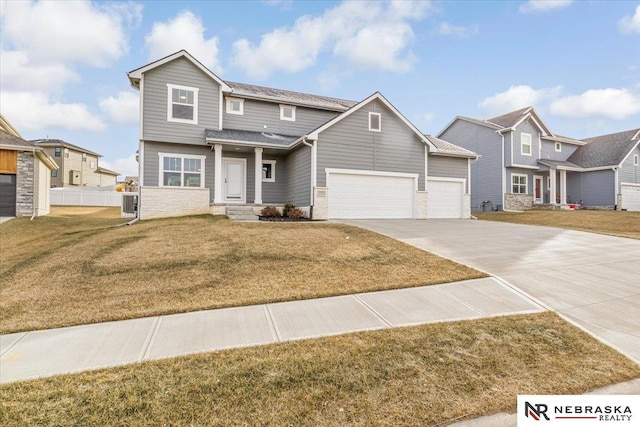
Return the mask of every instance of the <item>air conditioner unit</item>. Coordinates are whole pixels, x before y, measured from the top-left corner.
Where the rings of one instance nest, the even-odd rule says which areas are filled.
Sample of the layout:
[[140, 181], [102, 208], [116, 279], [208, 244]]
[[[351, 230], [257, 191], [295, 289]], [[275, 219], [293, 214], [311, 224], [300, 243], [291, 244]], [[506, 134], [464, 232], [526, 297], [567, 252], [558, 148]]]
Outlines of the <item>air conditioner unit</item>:
[[70, 173], [70, 184], [73, 185], [81, 185], [81, 178], [80, 171], [71, 170]]

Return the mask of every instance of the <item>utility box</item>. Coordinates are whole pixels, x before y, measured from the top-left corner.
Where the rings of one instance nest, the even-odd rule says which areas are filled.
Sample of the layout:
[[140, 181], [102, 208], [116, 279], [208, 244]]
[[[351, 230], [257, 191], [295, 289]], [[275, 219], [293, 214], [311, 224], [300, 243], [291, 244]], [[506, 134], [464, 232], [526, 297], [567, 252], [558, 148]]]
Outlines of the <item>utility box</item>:
[[72, 170], [70, 172], [70, 182], [68, 182], [72, 185], [81, 185], [81, 176], [80, 171]]

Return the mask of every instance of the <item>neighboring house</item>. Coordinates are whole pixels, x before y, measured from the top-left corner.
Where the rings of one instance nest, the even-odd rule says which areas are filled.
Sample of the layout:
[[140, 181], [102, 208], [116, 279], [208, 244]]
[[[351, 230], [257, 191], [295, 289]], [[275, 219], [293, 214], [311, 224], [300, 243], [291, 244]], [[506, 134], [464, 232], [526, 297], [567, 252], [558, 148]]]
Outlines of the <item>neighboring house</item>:
[[386, 218], [469, 217], [469, 165], [476, 155], [439, 139], [423, 135], [383, 96], [377, 92], [359, 102], [223, 81], [184, 50], [127, 73], [131, 84], [140, 91], [141, 102], [139, 147], [140, 181], [139, 217], [142, 219], [200, 213], [225, 214], [228, 207], [246, 206], [254, 214], [265, 205], [280, 205], [291, 202], [307, 211], [313, 219], [348, 218]]
[[102, 155], [59, 139], [41, 139], [30, 141], [45, 150], [48, 154], [54, 158], [61, 168], [57, 171], [52, 171], [51, 180], [51, 187], [86, 186], [100, 187], [107, 186], [116, 186], [118, 173], [98, 166], [99, 159]]
[[40, 148], [24, 140], [15, 128], [0, 114], [0, 216], [39, 216], [48, 214], [50, 209], [49, 197], [50, 173], [58, 169], [57, 163]]
[[[457, 116], [437, 135], [441, 138], [475, 152], [481, 157], [471, 164], [471, 210], [478, 211], [494, 209], [503, 210], [522, 210], [531, 208], [534, 204], [547, 204], [555, 208], [577, 203], [589, 207], [613, 208], [621, 204], [618, 195], [621, 191], [621, 182], [637, 183], [637, 166], [633, 165], [632, 151], [637, 149], [638, 130], [584, 140], [578, 140], [554, 134], [539, 116], [532, 106], [486, 120]], [[625, 186], [625, 194], [630, 192]]]

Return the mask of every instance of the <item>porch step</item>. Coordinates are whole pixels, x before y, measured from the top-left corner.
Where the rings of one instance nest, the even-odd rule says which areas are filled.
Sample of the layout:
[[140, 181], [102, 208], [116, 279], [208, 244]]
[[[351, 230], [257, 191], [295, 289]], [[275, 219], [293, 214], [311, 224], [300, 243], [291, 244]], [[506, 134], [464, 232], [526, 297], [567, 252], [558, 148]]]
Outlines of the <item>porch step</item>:
[[257, 215], [254, 215], [252, 206], [227, 206], [225, 209], [226, 214], [229, 219], [235, 221], [250, 221], [259, 219]]
[[527, 210], [554, 210], [556, 209], [555, 205], [549, 204], [533, 204], [531, 208]]

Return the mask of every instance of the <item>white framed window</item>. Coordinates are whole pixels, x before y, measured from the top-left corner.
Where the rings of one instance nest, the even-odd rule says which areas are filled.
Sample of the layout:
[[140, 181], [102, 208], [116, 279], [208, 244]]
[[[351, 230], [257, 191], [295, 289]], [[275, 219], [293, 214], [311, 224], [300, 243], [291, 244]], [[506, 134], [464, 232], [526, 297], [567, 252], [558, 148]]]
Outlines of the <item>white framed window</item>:
[[70, 153], [68, 148], [65, 148], [64, 151], [64, 156], [65, 158], [69, 158], [70, 157]]
[[369, 131], [381, 132], [381, 114], [379, 113], [369, 112]]
[[166, 186], [177, 187], [195, 187], [204, 188], [204, 178], [205, 162], [206, 156], [166, 153], [159, 153], [159, 185], [162, 187]]
[[227, 97], [226, 100], [226, 113], [231, 114], [239, 115], [243, 115], [244, 105], [244, 99]]
[[512, 194], [527, 194], [527, 183], [528, 179], [527, 175], [517, 174], [512, 174]]
[[51, 172], [51, 177], [57, 177], [58, 175], [58, 171], [56, 169], [52, 169]]
[[633, 160], [633, 162], [634, 166], [638, 166], [639, 164], [639, 157], [638, 155], [634, 155]]
[[562, 150], [562, 144], [559, 142], [555, 142], [555, 151], [557, 152], [561, 152]]
[[280, 120], [289, 121], [294, 121], [296, 120], [295, 116], [296, 108], [295, 106], [285, 105], [280, 104]]
[[197, 124], [198, 120], [198, 88], [168, 84], [167, 83], [168, 92], [167, 121], [193, 124]]
[[55, 147], [54, 150], [54, 156], [57, 157], [61, 157], [61, 147]]
[[95, 169], [95, 163], [94, 161], [90, 161], [90, 169]]
[[263, 160], [262, 167], [262, 181], [265, 182], [275, 182], [275, 173], [276, 161], [274, 160]]
[[87, 161], [87, 155], [86, 153], [82, 153], [82, 161], [86, 163]]
[[521, 133], [521, 155], [531, 156], [532, 147], [531, 144], [531, 134], [525, 133]]

